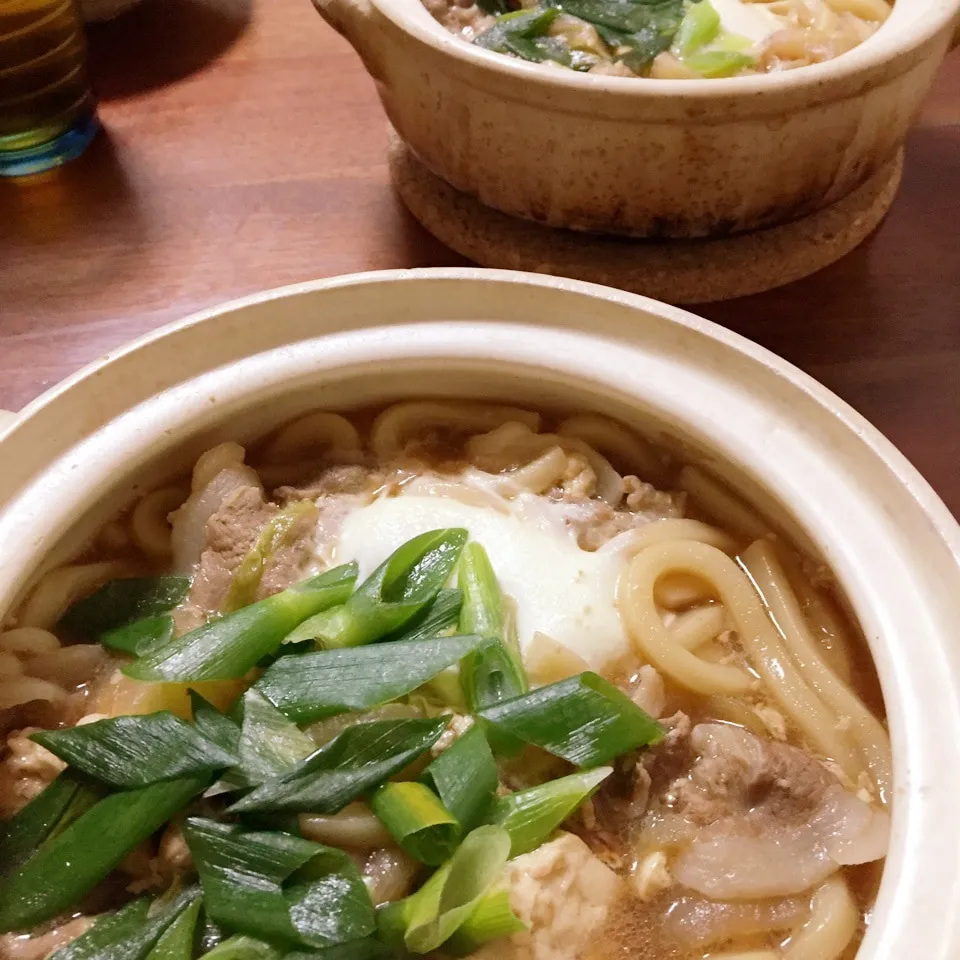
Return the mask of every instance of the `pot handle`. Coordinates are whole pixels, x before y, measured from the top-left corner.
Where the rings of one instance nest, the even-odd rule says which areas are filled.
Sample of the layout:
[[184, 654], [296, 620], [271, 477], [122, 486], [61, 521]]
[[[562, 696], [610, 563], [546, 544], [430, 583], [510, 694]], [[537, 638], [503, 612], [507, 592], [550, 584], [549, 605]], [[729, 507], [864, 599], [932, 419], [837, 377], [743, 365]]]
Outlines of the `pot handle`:
[[383, 81], [382, 59], [380, 55], [382, 37], [371, 0], [312, 0], [314, 6], [323, 19], [347, 40], [359, 55], [370, 75], [377, 81]]

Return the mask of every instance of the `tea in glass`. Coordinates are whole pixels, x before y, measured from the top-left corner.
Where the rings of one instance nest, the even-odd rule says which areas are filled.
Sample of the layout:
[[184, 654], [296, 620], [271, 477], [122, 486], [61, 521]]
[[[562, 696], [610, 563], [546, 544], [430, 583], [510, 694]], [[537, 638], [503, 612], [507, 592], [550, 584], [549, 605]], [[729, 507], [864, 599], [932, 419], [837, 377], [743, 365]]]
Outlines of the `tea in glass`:
[[97, 132], [96, 107], [86, 68], [86, 48], [81, 17], [75, 0], [0, 0], [0, 175], [19, 175], [50, 169], [80, 154]]

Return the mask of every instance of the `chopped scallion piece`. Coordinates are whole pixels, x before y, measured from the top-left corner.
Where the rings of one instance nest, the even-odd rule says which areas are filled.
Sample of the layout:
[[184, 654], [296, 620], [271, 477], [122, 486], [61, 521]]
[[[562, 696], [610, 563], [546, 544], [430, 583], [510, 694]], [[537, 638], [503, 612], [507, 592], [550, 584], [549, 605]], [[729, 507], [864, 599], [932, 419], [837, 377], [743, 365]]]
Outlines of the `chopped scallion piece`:
[[287, 955], [286, 950], [249, 936], [243, 935], [234, 935], [222, 941], [202, 956], [202, 960], [279, 960]]
[[371, 709], [404, 696], [456, 663], [480, 645], [481, 638], [458, 636], [397, 644], [328, 650], [281, 658], [268, 668], [254, 687], [288, 717], [299, 723], [309, 723], [341, 713]]
[[169, 711], [143, 715], [120, 716], [60, 730], [42, 731], [32, 734], [31, 738], [75, 768], [97, 779], [121, 788], [144, 787], [156, 782], [226, 768], [237, 762], [235, 757], [204, 737], [201, 732]]
[[357, 564], [347, 564], [297, 584], [279, 593], [213, 621], [148, 652], [145, 656], [124, 668], [124, 672], [135, 679], [183, 683], [204, 680], [234, 679], [243, 676], [265, 656], [274, 652], [297, 625], [320, 611], [345, 602], [356, 580]]
[[683, 61], [686, 66], [705, 77], [710, 78], [730, 77], [749, 67], [753, 66], [755, 62], [754, 58], [745, 53], [733, 51], [713, 50], [707, 50], [686, 56]]
[[335, 814], [357, 797], [373, 789], [406, 767], [434, 744], [447, 725], [447, 718], [376, 721], [358, 724], [348, 728], [288, 773], [267, 782], [242, 798], [230, 808], [230, 812], [260, 812], [283, 811]]
[[158, 614], [110, 630], [100, 635], [99, 641], [104, 647], [135, 656], [144, 656], [151, 650], [168, 642], [173, 638], [175, 630], [174, 619], [168, 614]]
[[0, 882], [0, 932], [25, 929], [54, 918], [73, 906], [124, 859], [127, 854], [162, 826], [211, 783], [208, 774], [157, 783], [143, 788], [115, 793], [102, 799], [38, 849], [36, 853], [14, 873]]
[[536, 746], [581, 767], [591, 767], [606, 763], [624, 752], [658, 742], [664, 736], [657, 722], [613, 685], [595, 673], [585, 672], [578, 676], [538, 688], [524, 695], [481, 711], [479, 716], [499, 730]]
[[287, 772], [316, 750], [316, 743], [255, 689], [249, 689], [245, 694], [241, 737], [239, 743], [240, 769], [247, 783], [258, 784]]
[[200, 818], [188, 818], [183, 832], [198, 870], [203, 888], [205, 909], [216, 922], [239, 932], [309, 947], [331, 946], [368, 936], [375, 929], [373, 906], [356, 864], [346, 852], [311, 842], [286, 833], [250, 831], [238, 826]]
[[529, 688], [521, 657], [515, 628], [487, 553], [479, 543], [471, 542], [464, 549], [458, 568], [458, 583], [465, 596], [460, 616], [460, 632], [482, 635], [488, 641], [466, 657], [461, 666], [461, 682], [467, 703], [473, 712], [525, 693]]
[[439, 865], [450, 857], [460, 836], [459, 824], [433, 791], [422, 783], [405, 781], [384, 784], [375, 791], [371, 799], [371, 809], [387, 828], [403, 850], [414, 858], [429, 865]]
[[192, 960], [197, 923], [202, 903], [199, 896], [167, 927], [147, 957], [147, 960]]
[[312, 618], [287, 637], [287, 643], [311, 638], [324, 648], [353, 647], [377, 641], [402, 629], [432, 604], [452, 572], [467, 538], [467, 531], [459, 528], [449, 528], [426, 532], [403, 544], [381, 564], [343, 605]]
[[709, 0], [700, 0], [688, 7], [673, 42], [672, 51], [677, 57], [684, 58], [698, 50], [715, 39], [721, 29], [721, 18]]
[[232, 579], [223, 608], [226, 613], [237, 610], [254, 602], [263, 576], [271, 559], [277, 551], [292, 543], [305, 525], [314, 523], [318, 512], [316, 505], [307, 499], [294, 503], [280, 511], [265, 524], [254, 545], [243, 559]]
[[498, 783], [498, 774], [495, 760], [480, 724], [475, 724], [461, 735], [428, 766], [421, 779], [435, 790], [446, 808], [457, 820], [464, 835], [480, 823], [492, 800]]
[[448, 634], [457, 626], [463, 599], [462, 591], [455, 588], [442, 588], [433, 602], [419, 614], [406, 623], [401, 630], [385, 636], [379, 642], [408, 642], [425, 640]]
[[176, 607], [186, 595], [190, 587], [190, 578], [179, 576], [116, 579], [108, 582], [92, 594], [72, 605], [57, 625], [58, 629], [77, 637], [90, 640], [97, 639], [104, 633], [143, 618], [156, 616]]
[[28, 860], [42, 844], [52, 839], [102, 798], [106, 788], [68, 770], [62, 772], [43, 790], [9, 820], [0, 822], [0, 876], [7, 876]]
[[537, 848], [586, 800], [613, 771], [611, 767], [601, 767], [574, 774], [498, 798], [493, 803], [487, 815], [488, 822], [495, 823], [507, 831], [511, 839], [511, 859]]
[[484, 826], [476, 829], [466, 837], [451, 859], [434, 873], [419, 890], [405, 899], [386, 905], [377, 914], [378, 933], [383, 941], [417, 954], [427, 954], [439, 948], [463, 925], [489, 891], [502, 881], [511, 841], [505, 831], [495, 827]]
[[193, 689], [189, 691], [194, 723], [197, 730], [209, 740], [231, 755], [239, 758], [239, 750], [241, 731], [239, 725], [225, 715]]
[[511, 907], [509, 890], [502, 888], [487, 893], [479, 902], [473, 912], [444, 945], [443, 949], [444, 953], [455, 956], [468, 956], [490, 941], [503, 938], [526, 929], [526, 925], [518, 918]]

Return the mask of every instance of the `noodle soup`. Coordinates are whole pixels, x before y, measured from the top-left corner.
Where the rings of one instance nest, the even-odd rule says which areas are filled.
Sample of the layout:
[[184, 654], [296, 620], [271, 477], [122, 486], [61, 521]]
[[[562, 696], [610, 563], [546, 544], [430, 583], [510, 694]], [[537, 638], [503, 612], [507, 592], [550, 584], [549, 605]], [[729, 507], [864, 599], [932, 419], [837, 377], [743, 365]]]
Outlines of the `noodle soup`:
[[176, 947], [178, 957], [375, 957], [401, 954], [554, 960], [573, 958], [831, 960], [854, 956], [867, 922], [888, 842], [891, 758], [877, 682], [855, 625], [845, 617], [828, 570], [796, 552], [743, 502], [701, 470], [681, 464], [613, 421], [587, 414], [551, 420], [529, 409], [416, 400], [349, 417], [322, 411], [298, 419], [248, 449], [230, 441], [203, 453], [184, 482], [151, 491], [103, 528], [84, 555], [42, 577], [0, 634], [0, 702], [6, 747], [0, 766], [0, 957], [72, 959], [99, 950], [152, 960]]
[[888, 0], [698, 0], [564, 0], [542, 4], [529, 0], [423, 0], [431, 14], [450, 31], [485, 49], [541, 64], [601, 75], [663, 79], [700, 79], [778, 72], [834, 59], [869, 38], [887, 18], [892, 8]]

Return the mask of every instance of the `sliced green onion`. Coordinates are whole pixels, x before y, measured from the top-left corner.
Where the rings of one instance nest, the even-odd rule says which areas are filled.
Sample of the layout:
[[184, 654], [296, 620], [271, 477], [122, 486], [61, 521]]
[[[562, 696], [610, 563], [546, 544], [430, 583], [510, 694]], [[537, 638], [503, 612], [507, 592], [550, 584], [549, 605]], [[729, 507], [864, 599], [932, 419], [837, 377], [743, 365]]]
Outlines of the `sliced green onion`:
[[467, 920], [487, 893], [503, 880], [504, 870], [509, 855], [510, 841], [506, 832], [496, 827], [482, 826], [468, 835], [449, 861], [437, 870], [417, 892], [402, 900], [387, 905], [377, 913], [378, 934], [384, 942], [397, 946], [403, 945], [409, 952], [427, 954], [443, 945]]
[[147, 787], [115, 793], [101, 800], [46, 843], [18, 870], [0, 883], [0, 932], [26, 929], [58, 916], [74, 905], [121, 862], [129, 852], [149, 837], [210, 784], [210, 777], [198, 775], [154, 784]]
[[755, 62], [754, 58], [744, 53], [733, 51], [714, 50], [695, 53], [684, 58], [683, 62], [686, 66], [705, 77], [710, 78], [728, 77], [737, 74], [743, 69], [753, 66]]
[[84, 934], [52, 953], [48, 960], [96, 960], [109, 954], [118, 944], [135, 939], [148, 922], [149, 898], [143, 897], [132, 901], [117, 911], [99, 916], [94, 923]]
[[479, 902], [473, 912], [444, 945], [444, 953], [455, 956], [468, 956], [490, 941], [507, 937], [526, 929], [526, 925], [516, 915], [511, 907], [509, 890], [503, 888], [487, 893]]
[[135, 679], [183, 683], [204, 680], [234, 679], [243, 676], [263, 657], [275, 651], [289, 632], [310, 616], [343, 602], [349, 595], [356, 578], [357, 564], [347, 564], [295, 585], [277, 594], [208, 623], [149, 652], [145, 656], [124, 668], [124, 672]]
[[168, 926], [148, 955], [147, 960], [192, 960], [194, 948], [196, 929], [202, 902], [199, 896]]
[[184, 826], [184, 835], [198, 869], [204, 893], [205, 909], [216, 922], [236, 931], [306, 946], [323, 947], [347, 942], [370, 935], [375, 928], [373, 906], [356, 864], [346, 852], [311, 842], [286, 833], [249, 831], [240, 827], [200, 818], [188, 818]]
[[457, 626], [463, 599], [463, 593], [457, 588], [442, 588], [431, 604], [405, 624], [402, 629], [384, 637], [379, 642], [406, 642], [426, 640], [450, 633]]
[[175, 627], [173, 618], [168, 614], [158, 614], [110, 630], [100, 635], [99, 641], [103, 646], [116, 651], [136, 656], [146, 655], [150, 650], [168, 643], [174, 637]]
[[60, 730], [42, 731], [30, 735], [32, 739], [75, 768], [97, 779], [122, 788], [144, 787], [156, 782], [230, 767], [237, 759], [206, 738], [198, 730], [167, 710], [145, 715], [120, 716]]
[[57, 625], [58, 629], [77, 637], [91, 640], [98, 639], [101, 634], [140, 619], [161, 614], [177, 606], [190, 590], [190, 579], [182, 576], [162, 576], [157, 577], [117, 579], [108, 582], [92, 594], [72, 605]]
[[488, 812], [487, 820], [505, 829], [511, 837], [511, 859], [537, 848], [586, 800], [613, 771], [612, 767], [601, 767], [592, 770], [580, 772], [496, 799]]
[[673, 42], [672, 52], [682, 59], [698, 50], [715, 39], [721, 29], [721, 18], [709, 0], [700, 0], [688, 7]]
[[459, 528], [448, 528], [426, 532], [405, 543], [381, 564], [343, 605], [312, 618], [287, 637], [287, 643], [311, 638], [324, 648], [353, 647], [373, 642], [400, 630], [432, 604], [453, 570], [467, 537], [467, 531]]
[[408, 781], [386, 783], [375, 791], [370, 802], [372, 811], [387, 828], [400, 847], [413, 858], [429, 865], [439, 865], [450, 857], [460, 836], [460, 828], [458, 822], [433, 791], [422, 783]]
[[43, 790], [9, 820], [0, 822], [0, 876], [7, 876], [28, 860], [42, 844], [52, 839], [103, 797], [105, 787], [88, 781], [69, 769], [61, 773]]
[[458, 583], [465, 596], [460, 616], [460, 631], [487, 637], [487, 642], [464, 659], [460, 672], [465, 698], [472, 712], [521, 695], [529, 689], [519, 650], [515, 627], [507, 611], [503, 595], [486, 551], [479, 543], [471, 542], [464, 548], [458, 568]]
[[409, 693], [461, 659], [483, 642], [480, 638], [458, 636], [397, 644], [330, 650], [280, 658], [268, 668], [254, 687], [287, 716], [299, 723], [308, 723], [345, 712], [367, 710], [392, 701]]
[[255, 689], [249, 689], [243, 697], [244, 709], [241, 735], [239, 745], [240, 767], [246, 781], [251, 784], [258, 784], [287, 772], [316, 750], [316, 743], [289, 720], [268, 700]]
[[87, 932], [58, 950], [51, 956], [61, 960], [145, 960], [168, 929], [188, 910], [199, 907], [200, 890], [196, 885], [176, 894], [169, 902], [151, 904], [145, 899], [136, 900], [119, 911], [100, 918]]
[[189, 693], [195, 727], [202, 735], [228, 753], [239, 758], [239, 751], [241, 732], [240, 726], [220, 711], [194, 690], [190, 689]]
[[351, 726], [303, 761], [292, 772], [266, 782], [229, 808], [230, 812], [261, 812], [284, 811], [335, 814], [357, 797], [373, 789], [406, 767], [434, 744], [447, 726], [447, 718], [376, 721]]
[[395, 960], [395, 953], [384, 944], [374, 938], [370, 937], [343, 944], [314, 951], [295, 951], [285, 954], [284, 960]]
[[235, 935], [219, 943], [206, 953], [202, 955], [202, 960], [279, 960], [287, 955], [285, 950], [250, 936], [242, 935]]
[[657, 722], [614, 686], [595, 673], [585, 672], [577, 676], [539, 688], [517, 698], [483, 710], [479, 715], [499, 730], [582, 767], [591, 767], [606, 763], [627, 751], [659, 742], [664, 735]]
[[490, 805], [498, 784], [497, 766], [481, 725], [475, 724], [461, 735], [426, 768], [421, 779], [435, 790], [445, 806], [459, 823], [463, 834], [468, 833], [480, 822]]
[[225, 613], [237, 610], [254, 602], [263, 576], [271, 559], [278, 550], [293, 543], [305, 523], [315, 520], [318, 512], [316, 505], [307, 499], [294, 503], [280, 511], [264, 525], [254, 545], [240, 563], [232, 579], [223, 608]]

